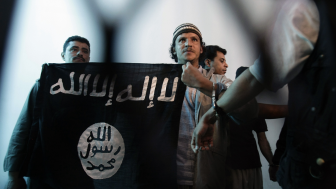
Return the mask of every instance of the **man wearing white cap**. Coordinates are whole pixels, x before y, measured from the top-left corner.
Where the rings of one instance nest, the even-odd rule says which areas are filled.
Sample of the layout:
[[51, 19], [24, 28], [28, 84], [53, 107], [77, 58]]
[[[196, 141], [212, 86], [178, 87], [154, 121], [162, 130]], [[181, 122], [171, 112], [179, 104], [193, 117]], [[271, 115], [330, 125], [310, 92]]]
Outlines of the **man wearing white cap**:
[[218, 97], [221, 92], [225, 91], [232, 81], [224, 75], [219, 75], [213, 74], [214, 70], [207, 71], [200, 66], [199, 62], [202, 58], [202, 56], [205, 52], [205, 44], [203, 41], [201, 31], [194, 25], [189, 23], [185, 23], [178, 26], [173, 33], [173, 39], [170, 50], [171, 56], [178, 64], [183, 64], [182, 80], [187, 86], [183, 103], [179, 128], [179, 133], [177, 153], [177, 182], [180, 188], [193, 188], [195, 157], [195, 155], [192, 151], [190, 146], [192, 133], [201, 116], [211, 107], [211, 97], [214, 96]]

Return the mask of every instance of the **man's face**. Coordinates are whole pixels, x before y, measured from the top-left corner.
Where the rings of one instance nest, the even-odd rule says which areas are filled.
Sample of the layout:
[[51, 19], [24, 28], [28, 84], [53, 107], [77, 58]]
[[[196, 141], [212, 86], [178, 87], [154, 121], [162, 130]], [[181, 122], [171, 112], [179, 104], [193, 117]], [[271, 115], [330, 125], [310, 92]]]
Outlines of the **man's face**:
[[203, 52], [200, 39], [198, 35], [190, 32], [191, 33], [183, 33], [176, 38], [174, 52], [176, 52], [177, 57], [178, 59], [178, 63], [183, 64], [187, 64], [185, 63], [190, 62], [192, 63], [197, 61], [197, 64], [201, 53]]
[[61, 56], [66, 63], [80, 63], [89, 62], [90, 60], [90, 51], [88, 45], [85, 43], [84, 43], [77, 41], [70, 41], [68, 45], [65, 51], [66, 52], [62, 52]]
[[215, 70], [214, 74], [218, 74], [222, 75], [226, 74], [227, 68], [228, 68], [228, 64], [226, 62], [225, 55], [221, 52], [217, 51], [217, 55], [214, 59], [214, 60], [210, 62], [210, 66], [208, 65], [210, 67], [214, 67], [215, 69]]

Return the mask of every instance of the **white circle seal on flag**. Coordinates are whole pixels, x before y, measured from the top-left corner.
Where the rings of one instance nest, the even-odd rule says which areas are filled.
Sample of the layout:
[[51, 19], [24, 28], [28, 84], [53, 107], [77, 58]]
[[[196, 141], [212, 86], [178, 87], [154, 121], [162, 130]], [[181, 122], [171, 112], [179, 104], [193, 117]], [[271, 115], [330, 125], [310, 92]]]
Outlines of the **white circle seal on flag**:
[[120, 167], [122, 163], [125, 153], [125, 147], [123, 139], [120, 133], [116, 128], [111, 125], [101, 122], [103, 123], [96, 123], [87, 128], [82, 134], [79, 140], [77, 148], [79, 158], [80, 158], [83, 168], [87, 175], [94, 179], [104, 179], [112, 177], [116, 173]]

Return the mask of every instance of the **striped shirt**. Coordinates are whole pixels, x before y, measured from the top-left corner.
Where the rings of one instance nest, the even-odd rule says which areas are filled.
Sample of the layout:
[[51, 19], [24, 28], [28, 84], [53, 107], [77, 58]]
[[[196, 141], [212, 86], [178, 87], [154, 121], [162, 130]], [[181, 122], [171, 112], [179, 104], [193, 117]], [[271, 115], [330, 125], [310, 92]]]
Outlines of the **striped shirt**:
[[[177, 152], [177, 185], [193, 185], [194, 173], [195, 169], [194, 165], [195, 165], [196, 154], [192, 151], [191, 146], [191, 140], [194, 129], [196, 126], [196, 116], [198, 113], [200, 105], [201, 107], [200, 100], [200, 92], [197, 92], [197, 89], [193, 88], [187, 86], [181, 112], [181, 115], [179, 127], [178, 143]], [[227, 78], [223, 75], [221, 80], [217, 83], [218, 85], [216, 92], [218, 94], [222, 91], [227, 89], [227, 87], [233, 82]], [[200, 66], [198, 70], [202, 73], [202, 72], [206, 73], [206, 71]]]

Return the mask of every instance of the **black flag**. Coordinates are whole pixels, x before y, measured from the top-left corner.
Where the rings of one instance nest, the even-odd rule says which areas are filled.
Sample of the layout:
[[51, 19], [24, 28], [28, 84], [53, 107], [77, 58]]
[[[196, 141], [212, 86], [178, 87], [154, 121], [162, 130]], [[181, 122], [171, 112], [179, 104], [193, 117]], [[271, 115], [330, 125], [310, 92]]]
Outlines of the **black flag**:
[[40, 85], [34, 112], [34, 122], [31, 133], [31, 155], [27, 160], [26, 176], [43, 179], [54, 188], [176, 188], [176, 154], [178, 131], [181, 109], [185, 91], [185, 86], [181, 81], [182, 66], [177, 64], [144, 64], [112, 63], [78, 63], [74, 64], [44, 64], [40, 80]]

